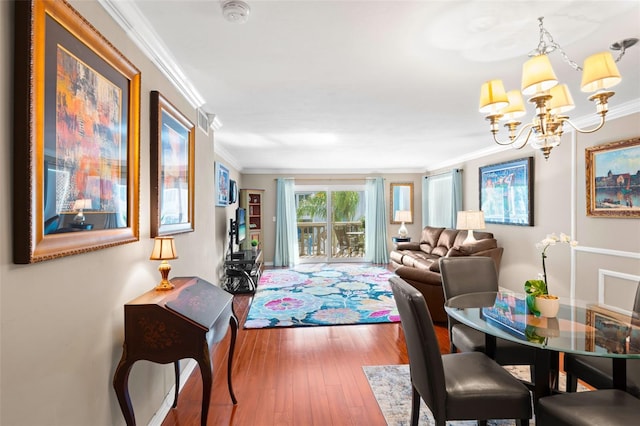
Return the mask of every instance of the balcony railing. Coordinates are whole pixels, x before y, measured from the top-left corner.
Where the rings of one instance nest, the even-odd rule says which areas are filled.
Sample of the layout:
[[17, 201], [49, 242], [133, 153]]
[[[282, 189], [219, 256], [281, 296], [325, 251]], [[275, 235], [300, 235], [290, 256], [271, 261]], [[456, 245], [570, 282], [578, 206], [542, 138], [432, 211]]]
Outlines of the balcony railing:
[[332, 225], [329, 253], [327, 253], [327, 224], [323, 222], [298, 222], [297, 225], [298, 232], [299, 254], [301, 258], [311, 258], [315, 257], [328, 258], [360, 258], [364, 257], [364, 226], [362, 222], [358, 221], [350, 222], [334, 222]]

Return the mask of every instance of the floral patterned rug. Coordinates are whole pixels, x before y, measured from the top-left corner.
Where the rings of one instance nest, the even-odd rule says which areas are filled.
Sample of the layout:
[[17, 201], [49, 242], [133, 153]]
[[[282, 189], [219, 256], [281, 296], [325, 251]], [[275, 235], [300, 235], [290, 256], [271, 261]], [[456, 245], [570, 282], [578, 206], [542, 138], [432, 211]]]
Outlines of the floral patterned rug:
[[342, 263], [302, 264], [293, 268], [265, 270], [260, 280], [244, 327], [255, 328], [314, 326], [400, 322], [399, 316], [388, 280], [394, 274], [385, 268], [368, 264]]

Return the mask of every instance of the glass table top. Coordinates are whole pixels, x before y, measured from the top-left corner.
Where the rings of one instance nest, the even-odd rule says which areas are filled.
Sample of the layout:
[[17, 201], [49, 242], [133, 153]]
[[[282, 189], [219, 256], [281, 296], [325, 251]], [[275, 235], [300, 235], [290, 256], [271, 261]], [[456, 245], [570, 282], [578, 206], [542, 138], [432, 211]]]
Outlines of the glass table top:
[[640, 319], [597, 304], [571, 299], [560, 299], [560, 309], [555, 318], [536, 317], [527, 310], [525, 295], [509, 291], [498, 292], [470, 293], [451, 298], [445, 304], [445, 310], [453, 318], [471, 327], [497, 337], [537, 347], [563, 352], [614, 358], [640, 358]]

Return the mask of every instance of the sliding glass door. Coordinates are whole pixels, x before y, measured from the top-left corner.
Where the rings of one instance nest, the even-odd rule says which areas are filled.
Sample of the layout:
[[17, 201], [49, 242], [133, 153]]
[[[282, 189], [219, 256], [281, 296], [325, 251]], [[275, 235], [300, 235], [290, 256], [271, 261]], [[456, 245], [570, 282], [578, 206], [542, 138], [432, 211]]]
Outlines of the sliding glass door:
[[296, 203], [298, 238], [301, 262], [361, 261], [364, 257], [365, 213], [365, 204], [364, 189], [363, 185], [351, 186], [308, 186], [296, 185], [295, 199]]

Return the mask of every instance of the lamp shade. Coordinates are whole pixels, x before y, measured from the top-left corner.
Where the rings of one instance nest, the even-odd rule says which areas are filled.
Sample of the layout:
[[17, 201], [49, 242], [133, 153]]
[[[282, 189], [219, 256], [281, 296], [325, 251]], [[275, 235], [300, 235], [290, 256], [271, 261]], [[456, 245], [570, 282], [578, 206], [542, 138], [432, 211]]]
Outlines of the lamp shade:
[[502, 110], [501, 113], [503, 115], [503, 119], [512, 120], [524, 116], [526, 112], [522, 96], [519, 90], [510, 90], [507, 94], [509, 105]]
[[479, 111], [483, 113], [492, 113], [497, 112], [507, 106], [509, 103], [503, 84], [501, 80], [491, 80], [486, 82], [481, 86], [481, 90], [479, 107]]
[[582, 92], [595, 92], [596, 90], [609, 88], [618, 84], [621, 80], [621, 76], [610, 52], [602, 52], [590, 56], [584, 60], [581, 88]]
[[153, 250], [149, 260], [164, 260], [177, 259], [178, 257], [173, 237], [156, 237], [155, 240]]
[[412, 216], [411, 211], [409, 211], [397, 210], [395, 214], [394, 220], [397, 222], [412, 222]]
[[575, 108], [572, 97], [568, 88], [567, 84], [560, 84], [553, 87], [549, 92], [552, 97], [549, 103], [549, 109], [552, 114], [559, 114], [567, 112]]
[[470, 211], [459, 211], [457, 215], [457, 224], [456, 228], [460, 230], [464, 230], [485, 229], [484, 213], [481, 211]]
[[523, 64], [522, 79], [521, 89], [523, 94], [528, 95], [532, 95], [546, 91], [557, 85], [558, 81], [547, 55], [539, 55], [533, 57]]
[[91, 209], [92, 207], [92, 200], [90, 199], [79, 199], [74, 202], [73, 209], [76, 210], [87, 209]]

